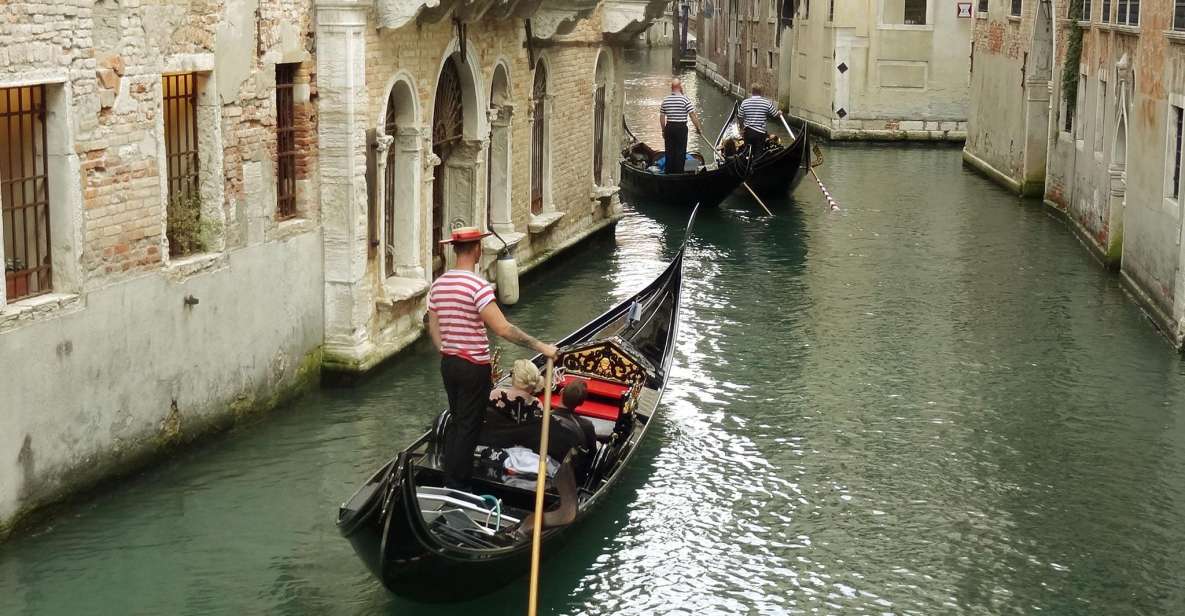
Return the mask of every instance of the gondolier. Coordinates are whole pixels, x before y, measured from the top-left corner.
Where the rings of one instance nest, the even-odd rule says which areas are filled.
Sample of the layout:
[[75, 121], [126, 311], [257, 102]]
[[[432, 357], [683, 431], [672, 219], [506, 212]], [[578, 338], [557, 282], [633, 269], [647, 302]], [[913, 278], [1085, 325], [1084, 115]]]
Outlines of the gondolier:
[[671, 93], [661, 103], [659, 116], [664, 139], [665, 159], [664, 173], [683, 173], [687, 149], [688, 130], [687, 123], [689, 117], [694, 124], [697, 131], [703, 133], [698, 115], [689, 99], [683, 93], [681, 81], [676, 78], [671, 81]]
[[473, 271], [482, 255], [481, 239], [489, 235], [472, 226], [453, 230], [450, 238], [440, 243], [452, 244], [456, 259], [455, 266], [434, 280], [428, 294], [428, 328], [432, 341], [441, 354], [441, 372], [451, 412], [451, 423], [444, 445], [443, 465], [447, 487], [465, 488], [472, 471], [474, 453], [492, 387], [489, 344], [486, 328], [508, 341], [554, 358], [557, 351], [555, 346], [543, 343], [528, 335], [507, 320], [495, 301], [493, 287]]
[[740, 112], [743, 129], [743, 136], [745, 143], [755, 147], [763, 147], [768, 137], [766, 126], [766, 120], [778, 118], [781, 114], [780, 110], [769, 100], [763, 97], [763, 87], [759, 84], [754, 84], [751, 89], [751, 95], [740, 104]]

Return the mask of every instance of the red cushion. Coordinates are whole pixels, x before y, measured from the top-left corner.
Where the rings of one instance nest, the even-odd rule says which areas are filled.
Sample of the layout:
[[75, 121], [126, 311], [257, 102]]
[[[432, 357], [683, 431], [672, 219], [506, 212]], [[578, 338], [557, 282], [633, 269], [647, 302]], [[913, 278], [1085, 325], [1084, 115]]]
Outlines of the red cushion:
[[620, 412], [620, 406], [594, 400], [587, 400], [575, 410], [575, 414], [612, 421], [616, 421]]
[[565, 375], [559, 385], [558, 391], [562, 390], [563, 387], [576, 380], [580, 380], [584, 381], [588, 389], [589, 395], [617, 400], [621, 400], [629, 389], [628, 386], [608, 382], [597, 379], [592, 379], [571, 375]]

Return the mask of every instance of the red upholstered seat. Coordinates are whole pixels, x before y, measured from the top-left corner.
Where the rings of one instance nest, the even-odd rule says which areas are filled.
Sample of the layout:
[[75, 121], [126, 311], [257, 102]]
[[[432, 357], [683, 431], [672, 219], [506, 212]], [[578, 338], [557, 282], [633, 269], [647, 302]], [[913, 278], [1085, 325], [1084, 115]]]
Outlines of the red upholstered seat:
[[630, 389], [626, 386], [600, 380], [572, 375], [565, 375], [553, 395], [553, 405], [564, 409], [560, 393], [565, 385], [577, 380], [584, 381], [588, 389], [588, 399], [573, 411], [578, 415], [611, 421], [616, 421], [620, 414], [623, 396]]

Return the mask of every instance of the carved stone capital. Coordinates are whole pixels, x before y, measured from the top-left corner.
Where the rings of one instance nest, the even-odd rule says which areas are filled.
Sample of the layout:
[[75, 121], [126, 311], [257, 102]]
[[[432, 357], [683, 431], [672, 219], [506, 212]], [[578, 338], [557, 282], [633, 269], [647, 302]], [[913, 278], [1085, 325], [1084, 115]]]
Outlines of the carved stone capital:
[[423, 157], [423, 162], [425, 170], [432, 169], [441, 164], [441, 159], [433, 152], [429, 151], [427, 155]]
[[386, 155], [389, 148], [394, 141], [394, 137], [392, 136], [379, 133], [376, 133], [373, 145], [376, 151], [376, 154], [381, 157]]

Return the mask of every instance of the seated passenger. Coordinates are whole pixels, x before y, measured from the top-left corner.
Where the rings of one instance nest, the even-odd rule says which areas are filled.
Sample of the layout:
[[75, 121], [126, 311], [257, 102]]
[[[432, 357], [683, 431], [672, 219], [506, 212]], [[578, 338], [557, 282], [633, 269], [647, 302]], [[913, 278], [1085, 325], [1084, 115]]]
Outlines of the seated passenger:
[[542, 416], [542, 404], [535, 394], [542, 388], [542, 380], [538, 367], [528, 359], [520, 359], [514, 362], [511, 377], [511, 387], [500, 387], [490, 392], [490, 407], [497, 412], [492, 419], [494, 424], [509, 423], [519, 424], [532, 419], [537, 420]]
[[[575, 518], [578, 503], [577, 484], [584, 479], [596, 449], [596, 439], [594, 427], [588, 419], [575, 415], [574, 410], [587, 399], [587, 385], [582, 381], [575, 381], [566, 386], [561, 393], [563, 408], [556, 408], [551, 417], [552, 423], [549, 433], [548, 456], [562, 461], [554, 479], [554, 485], [559, 495], [559, 505], [556, 509], [544, 512], [543, 523], [545, 528], [570, 524]], [[513, 531], [520, 539], [530, 535], [534, 524], [534, 513], [527, 516]], [[532, 425], [539, 427], [534, 435], [534, 448], [538, 447], [541, 422]]]

